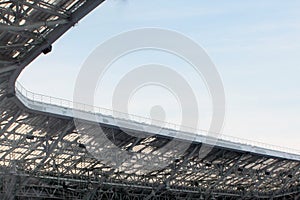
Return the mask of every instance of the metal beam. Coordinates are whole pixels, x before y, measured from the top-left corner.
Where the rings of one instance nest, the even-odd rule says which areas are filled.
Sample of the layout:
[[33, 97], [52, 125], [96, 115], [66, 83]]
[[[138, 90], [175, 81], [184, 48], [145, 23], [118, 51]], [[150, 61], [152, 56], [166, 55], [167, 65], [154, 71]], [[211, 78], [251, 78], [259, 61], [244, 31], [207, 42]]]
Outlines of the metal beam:
[[30, 63], [38, 56], [40, 55], [43, 50], [53, 43], [80, 20], [98, 6], [105, 1], [103, 0], [87, 0], [86, 2], [73, 13], [70, 15], [69, 22], [65, 24], [60, 25], [53, 30], [46, 38], [45, 42], [44, 42], [37, 46], [22, 60], [18, 69], [16, 69], [10, 78], [9, 84], [8, 93], [13, 94], [15, 93], [15, 90], [14, 85], [17, 78], [23, 69]]

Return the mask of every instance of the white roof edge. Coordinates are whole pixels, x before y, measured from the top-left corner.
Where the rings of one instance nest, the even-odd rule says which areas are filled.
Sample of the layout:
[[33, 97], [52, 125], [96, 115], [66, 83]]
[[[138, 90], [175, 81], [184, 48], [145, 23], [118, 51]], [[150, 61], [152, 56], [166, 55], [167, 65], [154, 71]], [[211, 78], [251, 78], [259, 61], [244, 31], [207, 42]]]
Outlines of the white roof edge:
[[[24, 95], [24, 91], [22, 91], [17, 86], [16, 91], [16, 95], [19, 100], [28, 108], [34, 110], [57, 115], [70, 117], [73, 118], [74, 116], [74, 112], [77, 112], [76, 116], [80, 116], [81, 119], [94, 122], [116, 126], [133, 130], [145, 132], [149, 132], [150, 134], [154, 134], [181, 139], [193, 142], [206, 143], [204, 144], [214, 145], [226, 148], [258, 154], [277, 157], [294, 160], [300, 161], [300, 151], [275, 146], [241, 139], [227, 136], [225, 135], [220, 135], [220, 138], [212, 138], [207, 136], [184, 131], [167, 128], [160, 129], [159, 133], [148, 131], [155, 126], [148, 124], [134, 121], [126, 119], [116, 119], [112, 116], [106, 115], [99, 113], [90, 112], [82, 110], [78, 110], [74, 111], [74, 109], [69, 107], [47, 103], [40, 101], [31, 99]], [[255, 144], [261, 144], [259, 146]], [[233, 139], [234, 141], [229, 140]], [[26, 93], [28, 92], [26, 89]]]

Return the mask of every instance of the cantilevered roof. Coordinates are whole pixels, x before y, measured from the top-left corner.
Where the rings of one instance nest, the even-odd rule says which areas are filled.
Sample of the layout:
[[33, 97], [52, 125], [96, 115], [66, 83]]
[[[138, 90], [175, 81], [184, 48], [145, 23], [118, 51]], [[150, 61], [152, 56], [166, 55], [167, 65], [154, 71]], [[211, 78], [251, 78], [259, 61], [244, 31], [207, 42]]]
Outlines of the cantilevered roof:
[[[97, 132], [97, 128], [100, 124], [107, 138], [117, 147], [132, 154], [139, 153], [142, 159], [152, 154], [157, 154], [158, 159], [164, 160], [171, 159], [170, 163], [162, 168], [150, 171], [142, 171], [146, 167], [137, 164], [135, 159], [127, 159], [117, 167], [106, 164], [107, 156], [114, 156], [114, 147], [107, 143], [96, 146], [103, 158], [95, 157], [82, 142], [82, 134], [77, 129], [72, 118], [69, 114], [68, 107], [64, 107], [39, 101], [39, 96], [24, 89], [20, 93], [20, 87], [16, 91], [16, 96], [8, 98], [5, 96], [6, 82], [2, 79], [0, 86], [0, 122], [1, 130], [0, 165], [3, 189], [5, 195], [17, 197], [33, 197], [46, 198], [49, 192], [58, 199], [89, 199], [116, 199], [109, 194], [120, 195], [119, 198], [140, 199], [196, 199], [218, 197], [231, 199], [248, 198], [281, 198], [285, 196], [295, 196], [299, 194], [300, 162], [296, 159], [286, 158], [283, 152], [262, 148], [222, 139], [217, 143], [205, 157], [199, 157], [199, 151], [203, 144], [202, 137], [190, 143], [187, 138], [178, 137], [174, 139], [180, 144], [189, 144], [187, 150], [178, 155], [171, 149], [165, 152], [159, 151], [175, 138], [166, 134], [155, 134], [126, 128], [126, 132], [121, 128], [114, 125], [110, 116], [102, 116], [103, 121], [99, 122], [82, 120], [82, 129], [87, 132]], [[15, 186], [13, 176], [19, 180], [17, 191], [13, 195], [4, 187], [7, 182]], [[133, 134], [143, 134], [142, 138]], [[103, 194], [108, 195], [110, 198], [104, 198]], [[53, 98], [52, 102], [61, 100]], [[134, 133], [128, 136], [128, 131]], [[170, 133], [170, 128], [165, 131]], [[34, 99], [28, 99], [30, 95]], [[21, 96], [27, 93], [28, 96]]]
[[0, 72], [10, 72], [15, 71], [15, 75], [11, 78], [13, 83], [16, 78], [22, 69], [26, 66], [42, 52], [47, 53], [51, 50], [52, 43], [58, 39], [65, 32], [93, 9], [103, 2], [105, 0], [10, 0], [12, 1], [0, 0]]
[[[244, 144], [224, 138], [203, 158], [199, 158], [199, 150], [203, 144], [203, 140], [199, 139], [190, 144], [189, 148], [168, 165], [161, 169], [141, 174], [141, 166], [137, 166], [133, 159], [123, 164], [128, 167], [113, 168], [93, 156], [80, 141], [80, 136], [67, 107], [45, 103], [36, 99], [31, 99], [20, 90], [15, 91], [15, 81], [22, 69], [43, 52], [48, 53], [51, 49], [51, 44], [83, 17], [104, 1], [96, 0], [14, 0], [10, 1], [0, 0], [0, 7], [0, 181], [0, 198], [7, 199], [134, 199], [211, 199], [215, 198], [234, 199], [247, 198], [251, 199], [288, 198], [298, 198], [300, 193], [300, 165], [297, 153], [290, 150], [275, 149], [248, 144]], [[173, 139], [170, 135], [143, 133], [145, 137], [141, 138], [126, 134], [123, 130], [110, 122], [109, 115], [100, 122], [82, 120], [86, 125], [86, 131], [93, 131], [100, 123], [108, 138], [117, 146], [126, 151], [134, 153], [139, 152], [144, 156], [161, 148]], [[185, 138], [177, 138], [179, 142], [185, 143], [190, 142]], [[109, 150], [112, 146], [103, 143], [103, 149]], [[172, 151], [160, 158], [172, 157]]]

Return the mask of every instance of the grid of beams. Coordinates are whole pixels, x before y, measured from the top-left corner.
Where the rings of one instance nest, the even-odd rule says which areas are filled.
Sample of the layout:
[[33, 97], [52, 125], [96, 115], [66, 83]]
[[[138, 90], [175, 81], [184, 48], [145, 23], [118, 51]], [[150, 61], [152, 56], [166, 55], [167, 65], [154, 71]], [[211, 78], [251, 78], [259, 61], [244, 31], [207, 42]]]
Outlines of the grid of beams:
[[73, 26], [81, 19], [105, 0], [14, 0], [8, 1], [4, 0], [0, 0], [0, 73], [7, 72], [12, 73], [8, 87], [8, 92], [12, 94], [14, 93], [14, 84], [21, 71], [40, 54], [50, 52], [52, 48], [52, 43]]
[[[16, 97], [6, 98], [5, 93], [5, 87], [8, 81], [2, 81], [0, 85], [0, 111], [1, 119], [0, 123], [1, 131], [0, 137], [1, 145], [0, 150], [1, 184], [3, 195], [12, 196], [20, 199], [30, 197], [69, 199], [115, 199], [119, 198], [136, 199], [146, 198], [151, 199], [193, 199], [219, 197], [231, 199], [246, 198], [260, 198], [281, 197], [288, 193], [295, 195], [299, 194], [300, 166], [299, 162], [280, 158], [270, 157], [216, 147], [202, 160], [198, 155], [201, 144], [192, 144], [188, 150], [176, 160], [165, 168], [144, 174], [132, 165], [132, 170], [125, 170], [121, 167], [114, 169], [97, 160], [91, 156], [80, 142], [80, 135], [75, 129], [73, 120], [51, 115], [36, 113], [22, 106]], [[152, 135], [141, 139], [127, 134], [117, 128], [103, 125], [103, 129], [108, 137], [114, 144], [127, 151], [143, 152], [143, 148], [134, 148], [139, 146], [151, 147], [152, 151], [165, 145], [172, 138], [163, 138], [158, 135]], [[87, 122], [86, 130], [92, 131], [99, 125]], [[104, 144], [104, 148], [109, 149], [109, 147]]]
[[[65, 24], [69, 22], [72, 15], [80, 6], [84, 2], [79, 0], [73, 1], [69, 0], [69, 1], [64, 0], [60, 1], [54, 0], [47, 1], [35, 0], [13, 0], [11, 1], [0, 1], [0, 57], [2, 66], [11, 66], [19, 63], [37, 46], [47, 42], [47, 35], [51, 33], [57, 26]], [[51, 46], [51, 43], [47, 44]]]
[[[296, 161], [216, 147], [204, 158], [200, 159], [198, 155], [202, 143], [193, 143], [186, 152], [162, 169], [143, 174], [130, 160], [122, 164], [132, 166], [132, 170], [121, 166], [115, 169], [108, 166], [103, 162], [95, 159], [80, 142], [80, 135], [75, 128], [73, 119], [31, 111], [24, 107], [13, 94], [14, 81], [23, 68], [42, 52], [46, 53], [51, 50], [51, 44], [80, 19], [103, 1], [97, 0], [0, 0], [0, 149], [0, 195], [2, 199], [131, 199], [155, 199], [159, 200], [176, 199], [238, 199], [242, 198], [253, 199], [284, 199], [300, 198], [300, 163]], [[115, 127], [102, 125], [106, 135], [115, 145], [129, 152], [140, 152], [145, 156], [168, 143], [173, 138], [168, 138], [157, 135], [150, 135], [142, 139], [127, 134]], [[87, 131], [93, 131], [99, 124], [87, 123], [85, 127]], [[103, 147], [109, 150], [109, 145]], [[186, 141], [177, 141], [184, 144]]]

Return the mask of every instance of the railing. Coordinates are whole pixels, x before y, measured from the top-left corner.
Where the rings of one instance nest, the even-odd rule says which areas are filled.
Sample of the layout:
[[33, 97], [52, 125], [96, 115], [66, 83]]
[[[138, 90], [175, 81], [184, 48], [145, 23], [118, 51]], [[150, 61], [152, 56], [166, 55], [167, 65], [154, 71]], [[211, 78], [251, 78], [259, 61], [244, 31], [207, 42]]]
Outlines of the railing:
[[[55, 105], [64, 108], [74, 109], [75, 108], [78, 110], [88, 112], [93, 112], [102, 115], [116, 117], [114, 118], [128, 120], [139, 123], [144, 123], [150, 125], [163, 125], [163, 128], [195, 134], [199, 134], [205, 136], [209, 136], [208, 131], [189, 127], [167, 122], [165, 122], [144, 117], [125, 113], [104, 108], [94, 106], [81, 103], [72, 102], [72, 101], [60, 98], [53, 97], [45, 95], [39, 94], [29, 91], [25, 88], [18, 82], [16, 82], [16, 94], [26, 98], [27, 99], [44, 104]], [[244, 144], [263, 148], [277, 151], [300, 155], [300, 150], [293, 149], [264, 143], [240, 138], [222, 134], [215, 134], [217, 133], [211, 135], [217, 135], [219, 140], [229, 141], [235, 143]]]

